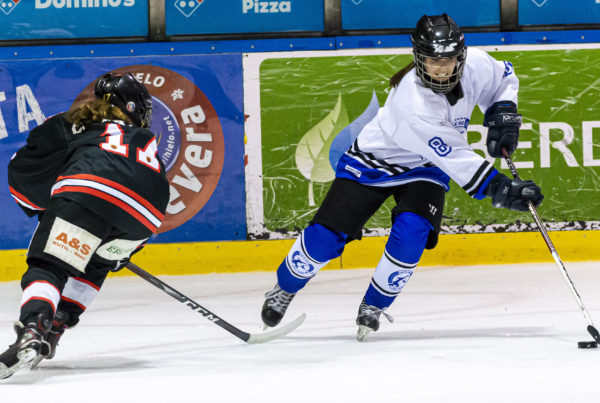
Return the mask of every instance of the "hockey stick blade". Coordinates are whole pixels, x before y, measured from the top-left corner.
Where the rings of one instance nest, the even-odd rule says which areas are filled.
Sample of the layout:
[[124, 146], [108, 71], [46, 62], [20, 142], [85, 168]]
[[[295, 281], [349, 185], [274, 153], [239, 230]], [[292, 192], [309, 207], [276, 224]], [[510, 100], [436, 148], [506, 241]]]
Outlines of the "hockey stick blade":
[[593, 326], [592, 325], [588, 325], [587, 330], [597, 343], [600, 344], [600, 334], [598, 330]]
[[284, 336], [294, 330], [302, 324], [306, 318], [306, 314], [302, 313], [301, 315], [294, 320], [274, 330], [262, 333], [250, 334], [248, 340], [245, 341], [250, 344], [258, 344], [267, 342]]
[[143, 269], [131, 262], [124, 266], [129, 270], [150, 283], [189, 308], [197, 312], [210, 321], [219, 326], [238, 338], [250, 344], [255, 344], [267, 342], [281, 337], [289, 333], [302, 324], [306, 317], [306, 313], [301, 315], [293, 321], [275, 330], [258, 334], [253, 334], [245, 332], [229, 323], [204, 307]]

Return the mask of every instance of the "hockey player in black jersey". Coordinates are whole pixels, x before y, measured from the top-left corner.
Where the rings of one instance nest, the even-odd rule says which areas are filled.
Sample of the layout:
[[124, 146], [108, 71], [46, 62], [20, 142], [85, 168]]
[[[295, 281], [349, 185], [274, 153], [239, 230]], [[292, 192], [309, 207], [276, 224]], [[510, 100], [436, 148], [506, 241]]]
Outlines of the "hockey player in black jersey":
[[265, 295], [261, 318], [267, 326], [276, 326], [282, 318], [292, 299], [322, 267], [342, 254], [346, 243], [361, 238], [363, 226], [387, 199], [393, 196], [396, 203], [391, 215], [392, 225], [385, 249], [359, 307], [356, 321], [358, 341], [365, 340], [369, 332], [378, 330], [380, 315], [390, 306], [412, 275], [424, 250], [435, 248], [440, 230], [445, 196], [451, 178], [474, 199], [491, 198], [493, 206], [527, 212], [529, 201], [537, 206], [543, 199], [540, 189], [533, 181], [510, 180], [485, 159], [473, 151], [467, 142], [467, 126], [475, 105], [485, 113], [484, 125], [488, 127], [487, 146], [490, 157], [502, 157], [502, 148], [511, 154], [517, 147], [521, 116], [517, 112], [518, 80], [510, 63], [496, 60], [480, 49], [466, 47], [463, 32], [447, 14], [421, 17], [412, 35], [413, 61], [390, 79], [390, 91], [385, 104], [371, 121], [365, 125], [354, 142], [339, 161], [335, 178], [325, 198], [308, 227], [304, 229], [277, 270], [277, 285]]
[[149, 129], [152, 113], [152, 99], [146, 88], [130, 74], [108, 74], [100, 77], [95, 84], [93, 100], [71, 111], [54, 116], [30, 132], [26, 145], [13, 156], [8, 169], [10, 194], [29, 216], [37, 216], [39, 224], [31, 240], [26, 260], [28, 267], [20, 282], [23, 290], [19, 320], [15, 322], [16, 340], [0, 357], [0, 378], [6, 378], [22, 367], [34, 367], [43, 359], [53, 358], [59, 338], [65, 330], [77, 324], [81, 315], [97, 295], [109, 271], [121, 269], [133, 254], [141, 249], [148, 238], [159, 228], [164, 216], [169, 197], [169, 187], [163, 163], [159, 158], [156, 139]]

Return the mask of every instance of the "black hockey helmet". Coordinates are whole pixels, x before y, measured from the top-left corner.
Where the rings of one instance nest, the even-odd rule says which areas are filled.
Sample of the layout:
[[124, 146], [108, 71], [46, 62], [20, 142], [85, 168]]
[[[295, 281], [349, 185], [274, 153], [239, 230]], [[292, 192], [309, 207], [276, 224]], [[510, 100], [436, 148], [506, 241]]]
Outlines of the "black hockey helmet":
[[[416, 72], [426, 86], [435, 92], [446, 93], [452, 90], [459, 82], [462, 75], [466, 58], [466, 49], [465, 45], [464, 34], [452, 18], [445, 14], [432, 16], [423, 15], [419, 20], [416, 27], [411, 36]], [[457, 58], [457, 63], [455, 69], [447, 81], [441, 82], [435, 80], [425, 71], [425, 62], [426, 58]]]
[[103, 99], [118, 108], [129, 117], [134, 125], [146, 128], [150, 127], [152, 111], [152, 98], [145, 86], [135, 79], [131, 73], [108, 73], [101, 76], [97, 81], [94, 87], [94, 94], [96, 98]]

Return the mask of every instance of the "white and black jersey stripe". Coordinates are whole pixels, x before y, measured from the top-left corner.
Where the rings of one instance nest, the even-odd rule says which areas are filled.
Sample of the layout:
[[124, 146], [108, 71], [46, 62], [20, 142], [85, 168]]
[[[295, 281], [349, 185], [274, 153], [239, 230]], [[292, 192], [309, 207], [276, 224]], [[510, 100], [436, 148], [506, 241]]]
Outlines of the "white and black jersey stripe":
[[489, 176], [494, 170], [494, 166], [485, 159], [478, 169], [475, 174], [472, 178], [467, 184], [463, 186], [463, 189], [472, 197], [479, 192], [481, 186], [486, 180]]
[[364, 152], [360, 150], [357, 139], [354, 142], [347, 152], [348, 155], [357, 160], [367, 167], [380, 170], [388, 175], [392, 176], [400, 174], [409, 170], [410, 168], [396, 164], [391, 164], [386, 161], [381, 159], [377, 159], [373, 153]]

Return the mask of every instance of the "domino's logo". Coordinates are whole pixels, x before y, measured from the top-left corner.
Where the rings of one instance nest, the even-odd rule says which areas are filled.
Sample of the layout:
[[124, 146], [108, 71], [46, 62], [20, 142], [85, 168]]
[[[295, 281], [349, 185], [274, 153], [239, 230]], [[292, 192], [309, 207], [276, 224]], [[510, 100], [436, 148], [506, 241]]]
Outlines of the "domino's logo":
[[452, 147], [445, 144], [443, 140], [439, 137], [435, 137], [431, 139], [430, 139], [428, 143], [428, 144], [439, 156], [444, 157], [448, 155], [452, 150]]
[[537, 7], [541, 7], [548, 1], [546, 0], [532, 0], [532, 1]]
[[184, 16], [189, 18], [200, 6], [206, 0], [176, 0], [174, 4], [175, 6]]
[[7, 15], [9, 15], [16, 7], [19, 4], [21, 0], [4, 0], [0, 2], [0, 10], [6, 14]]

